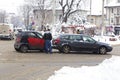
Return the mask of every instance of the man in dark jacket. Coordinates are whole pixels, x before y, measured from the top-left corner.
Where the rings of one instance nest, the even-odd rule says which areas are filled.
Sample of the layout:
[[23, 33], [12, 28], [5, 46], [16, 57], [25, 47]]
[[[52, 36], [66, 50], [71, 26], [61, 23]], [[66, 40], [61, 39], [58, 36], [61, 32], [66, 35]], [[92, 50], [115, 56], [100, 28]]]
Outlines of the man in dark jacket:
[[48, 29], [44, 34], [43, 38], [45, 39], [45, 49], [46, 53], [49, 53], [47, 52], [52, 53], [52, 45], [51, 47], [52, 34], [50, 33], [50, 29]]

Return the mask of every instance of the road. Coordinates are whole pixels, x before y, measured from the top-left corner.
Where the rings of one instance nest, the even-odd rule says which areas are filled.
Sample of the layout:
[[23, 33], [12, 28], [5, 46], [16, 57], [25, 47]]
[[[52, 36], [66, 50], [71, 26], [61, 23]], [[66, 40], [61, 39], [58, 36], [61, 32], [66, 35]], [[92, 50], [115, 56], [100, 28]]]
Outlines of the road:
[[103, 60], [111, 58], [112, 55], [120, 56], [120, 47], [119, 45], [115, 46], [114, 47], [113, 51], [105, 55], [94, 54], [79, 52], [75, 53], [63, 54], [58, 53], [57, 49], [56, 51], [55, 49], [53, 54], [48, 54], [36, 51], [34, 51], [26, 53], [20, 53], [15, 51], [14, 48], [14, 40], [11, 41], [7, 40], [0, 40], [0, 80], [47, 80], [49, 77], [50, 76], [54, 74], [54, 71], [58, 70], [64, 66], [78, 67], [85, 66], [93, 66], [97, 65], [103, 61]]

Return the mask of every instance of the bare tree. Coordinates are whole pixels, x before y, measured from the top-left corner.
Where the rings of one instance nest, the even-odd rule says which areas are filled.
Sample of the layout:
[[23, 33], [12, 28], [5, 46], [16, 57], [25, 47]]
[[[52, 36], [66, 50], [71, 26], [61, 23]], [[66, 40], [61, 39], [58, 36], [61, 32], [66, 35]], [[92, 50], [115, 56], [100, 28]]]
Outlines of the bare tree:
[[11, 22], [14, 26], [15, 28], [22, 27], [23, 23], [22, 25], [21, 17], [19, 16], [11, 16]]
[[52, 1], [48, 0], [25, 0], [25, 2], [26, 2], [31, 5], [31, 6], [33, 10], [33, 12], [38, 14], [40, 21], [39, 19], [39, 23], [42, 23], [38, 26], [42, 26], [46, 24], [47, 14], [48, 16], [47, 12], [47, 8], [45, 7], [49, 7], [49, 4], [46, 5], [45, 2], [49, 1], [50, 2]]
[[6, 16], [6, 11], [2, 10], [0, 12], [0, 23], [5, 23], [5, 21], [7, 14]]
[[62, 22], [65, 22], [66, 23], [70, 15], [78, 11], [78, 9], [79, 11], [82, 4], [83, 3], [85, 3], [83, 2], [87, 0], [59, 0], [59, 3], [62, 9]]
[[[62, 13], [61, 18], [60, 18], [62, 23], [65, 22], [67, 22], [69, 17], [69, 16], [78, 11], [81, 9], [81, 5], [85, 5], [83, 4], [89, 0], [56, 0], [57, 3], [61, 5], [56, 5], [58, 6], [56, 7], [60, 6], [62, 9]], [[26, 0], [24, 1], [31, 5], [32, 9], [34, 9], [34, 13], [36, 11], [40, 11], [35, 13], [40, 13], [38, 14], [42, 16], [41, 17], [37, 17], [41, 19], [42, 20], [39, 20], [41, 24], [40, 26], [44, 25], [45, 23], [46, 25], [47, 14], [48, 16], [47, 9], [48, 7], [52, 6], [52, 1], [54, 0]], [[48, 3], [46, 8], [46, 2], [49, 2], [49, 5]]]
[[41, 16], [41, 23], [40, 21], [42, 27], [45, 23], [45, 16], [46, 12], [45, 7], [45, 0], [37, 0], [37, 3], [35, 4], [38, 4], [37, 8], [39, 9], [37, 10], [41, 12], [39, 13]]
[[30, 12], [32, 9], [31, 5], [29, 4], [24, 4], [24, 5], [20, 7], [20, 9], [24, 18], [24, 22], [27, 29], [28, 29], [28, 27], [30, 23], [29, 22]]

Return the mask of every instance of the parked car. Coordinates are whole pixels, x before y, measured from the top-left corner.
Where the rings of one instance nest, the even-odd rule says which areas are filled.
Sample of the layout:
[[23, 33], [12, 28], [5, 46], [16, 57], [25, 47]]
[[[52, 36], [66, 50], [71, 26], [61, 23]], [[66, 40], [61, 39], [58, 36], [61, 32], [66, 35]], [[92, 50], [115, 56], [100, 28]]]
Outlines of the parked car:
[[0, 23], [0, 39], [4, 39], [13, 40], [14, 38], [13, 25], [11, 24], [4, 23]]
[[15, 42], [14, 47], [16, 51], [25, 52], [27, 52], [29, 50], [41, 50], [41, 52], [44, 48], [44, 42], [45, 42], [41, 33], [34, 31], [21, 31], [23, 32], [19, 32], [16, 36], [16, 38]]
[[99, 42], [95, 40], [89, 36], [81, 34], [62, 34], [60, 35], [55, 39], [52, 41], [52, 45], [54, 49], [58, 49], [60, 52], [69, 53], [71, 51], [87, 51], [96, 53], [105, 54], [108, 52], [112, 51], [113, 47], [112, 49], [112, 45], [111, 47], [110, 45], [105, 43]]

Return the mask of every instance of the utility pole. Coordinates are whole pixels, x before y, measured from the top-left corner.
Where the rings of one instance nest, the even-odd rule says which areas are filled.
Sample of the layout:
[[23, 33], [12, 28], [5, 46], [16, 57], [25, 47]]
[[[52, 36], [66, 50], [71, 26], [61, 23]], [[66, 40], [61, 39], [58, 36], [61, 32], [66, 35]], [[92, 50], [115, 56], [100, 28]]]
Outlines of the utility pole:
[[55, 23], [56, 17], [55, 19], [56, 15], [55, 12], [56, 4], [56, 0], [53, 0], [53, 24], [55, 27]]
[[55, 22], [56, 24], [56, 9], [55, 11], [56, 5], [56, 0], [52, 0], [53, 2], [53, 23], [52, 30], [52, 34], [55, 35], [56, 33], [55, 29], [56, 30]]
[[102, 0], [102, 18], [101, 29], [102, 27], [101, 33], [101, 35], [102, 37], [105, 31], [104, 20], [104, 0]]
[[92, 6], [92, 0], [90, 0], [90, 17], [89, 20], [91, 24], [91, 18]]

